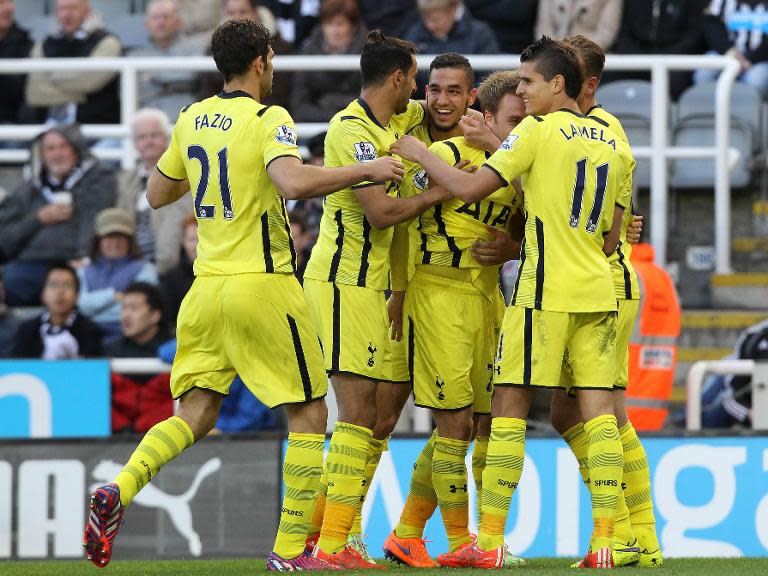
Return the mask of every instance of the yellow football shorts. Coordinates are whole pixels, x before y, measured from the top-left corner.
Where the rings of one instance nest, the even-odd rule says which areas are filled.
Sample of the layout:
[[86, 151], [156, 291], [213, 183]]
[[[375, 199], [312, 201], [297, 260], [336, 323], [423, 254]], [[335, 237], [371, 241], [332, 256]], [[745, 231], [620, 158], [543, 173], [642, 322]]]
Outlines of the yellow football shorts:
[[[498, 386], [509, 385], [543, 387], [547, 388], [562, 387], [569, 391], [576, 389], [612, 389], [615, 381], [617, 312], [573, 313], [537, 310], [518, 306], [509, 306], [504, 317], [496, 361], [497, 374], [493, 383]], [[571, 376], [564, 375], [564, 366], [570, 366]]]
[[489, 299], [469, 281], [464, 281], [428, 273], [425, 266], [419, 266], [409, 284], [405, 299], [404, 315], [406, 324], [404, 328], [408, 341], [408, 364], [415, 396], [415, 404], [422, 407], [452, 410], [472, 406], [475, 413], [491, 413], [493, 359], [496, 345], [498, 306], [498, 298]]
[[616, 350], [616, 376], [614, 388], [625, 390], [628, 384], [628, 365], [629, 359], [628, 346], [632, 335], [639, 310], [640, 300], [618, 300], [618, 306], [617, 327]]
[[255, 274], [197, 277], [183, 301], [179, 313], [177, 329], [178, 346], [171, 374], [171, 392], [176, 399], [192, 388], [209, 389], [226, 396], [235, 374], [239, 374], [246, 385], [259, 400], [270, 407], [291, 403], [299, 403], [324, 396], [327, 391], [327, 377], [323, 368], [322, 352], [310, 318], [307, 304], [297, 279], [293, 275]]
[[325, 369], [329, 374], [347, 373], [379, 381], [393, 379], [388, 316], [384, 292], [365, 287], [339, 284], [305, 278], [304, 289], [309, 306], [310, 314], [322, 343], [325, 360]]

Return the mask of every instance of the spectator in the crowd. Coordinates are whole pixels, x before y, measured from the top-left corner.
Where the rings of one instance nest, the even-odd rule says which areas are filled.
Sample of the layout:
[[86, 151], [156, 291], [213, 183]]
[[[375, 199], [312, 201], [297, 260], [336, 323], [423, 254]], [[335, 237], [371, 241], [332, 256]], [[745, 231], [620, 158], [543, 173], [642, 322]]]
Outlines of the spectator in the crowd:
[[[660, 0], [656, 2], [629, 1], [624, 3], [621, 27], [612, 51], [622, 54], [700, 54], [704, 47], [703, 27], [704, 23], [704, 15], [708, 0]], [[676, 99], [691, 82], [691, 73], [686, 71], [670, 72], [670, 93]], [[650, 79], [649, 74], [620, 72], [603, 74], [603, 84], [619, 78], [637, 78]]]
[[[296, 121], [313, 122], [327, 122], [337, 112], [346, 106], [359, 95], [361, 84], [360, 74], [356, 72], [317, 70], [304, 70], [296, 73], [291, 98], [291, 112]], [[312, 32], [302, 46], [301, 53], [311, 55], [360, 54], [368, 30], [362, 21], [359, 9], [355, 0], [325, 0], [320, 6], [320, 23]]]
[[192, 208], [190, 196], [186, 195], [174, 203], [155, 210], [151, 210], [146, 198], [147, 181], [168, 144], [170, 137], [170, 124], [167, 116], [160, 109], [142, 109], [137, 112], [132, 123], [132, 139], [140, 160], [135, 168], [118, 176], [118, 195], [117, 206], [133, 215], [136, 226], [136, 241], [143, 256], [155, 264], [158, 274], [162, 274], [171, 269], [177, 264], [181, 242], [181, 223], [184, 217]]
[[540, 0], [535, 33], [536, 38], [544, 35], [557, 39], [573, 35], [582, 35], [592, 40], [606, 51], [613, 45], [620, 27], [623, 0]]
[[[269, 29], [273, 36], [272, 48], [276, 55], [285, 55], [293, 53], [293, 46], [282, 38], [277, 30], [274, 16], [268, 9], [260, 4], [260, 0], [224, 0], [223, 6], [224, 10], [222, 23], [237, 18], [246, 18], [262, 24]], [[260, 100], [261, 104], [288, 107], [290, 99], [294, 73], [277, 70], [274, 74], [272, 92]], [[198, 75], [195, 84], [195, 90], [196, 100], [201, 100], [218, 94], [223, 89], [223, 78], [219, 72], [205, 72]], [[210, 44], [207, 48], [207, 55], [211, 54]]]
[[[112, 387], [112, 430], [116, 433], [124, 432], [135, 433], [145, 432], [158, 422], [168, 418], [173, 415], [173, 400], [170, 393], [169, 377], [167, 373], [156, 375], [134, 375], [128, 376], [113, 372], [111, 379]], [[124, 294], [123, 308], [120, 316], [122, 337], [105, 348], [106, 355], [113, 358], [155, 358], [159, 347], [167, 338], [163, 320], [162, 297], [157, 287], [143, 282], [136, 282], [127, 287]]]
[[210, 38], [211, 33], [219, 23], [221, 16], [221, 0], [174, 0], [179, 13], [184, 15], [183, 22], [183, 30], [186, 35], [195, 35], [199, 34], [205, 37]]
[[198, 240], [197, 231], [197, 222], [194, 214], [188, 214], [180, 227], [182, 231], [182, 240], [179, 259], [176, 266], [162, 275], [160, 283], [164, 299], [164, 306], [169, 323], [175, 327], [177, 316], [182, 301], [194, 281], [193, 263], [196, 257]]
[[116, 183], [114, 170], [93, 158], [77, 126], [50, 128], [33, 141], [31, 151], [30, 176], [0, 203], [0, 260], [9, 260], [5, 267], [6, 292], [9, 306], [38, 305], [40, 292], [48, 269], [52, 261], [76, 261], [88, 255], [95, 217], [100, 210], [115, 205]]
[[[449, 52], [456, 52], [462, 54], [491, 54], [500, 52], [493, 30], [486, 23], [473, 18], [460, 0], [417, 0], [420, 18], [405, 34], [405, 39], [413, 42], [420, 53], [429, 54], [439, 54]], [[421, 71], [417, 76], [417, 94], [423, 94], [428, 78], [428, 71]]]
[[537, 14], [538, 0], [464, 0], [464, 4], [474, 17], [488, 24], [495, 34], [501, 52], [513, 54], [519, 54], [534, 41], [534, 30]]
[[391, 36], [402, 37], [411, 25], [418, 17], [418, 12], [416, 6], [416, 0], [359, 0], [359, 7], [368, 30], [380, 29], [386, 34]]
[[123, 306], [124, 293], [129, 285], [135, 282], [159, 283], [154, 264], [142, 257], [136, 242], [134, 221], [129, 213], [119, 208], [109, 208], [102, 211], [97, 215], [90, 253], [90, 264], [78, 270], [81, 287], [78, 304], [81, 310], [103, 329], [105, 343], [113, 341], [120, 335], [120, 317]]
[[[701, 423], [703, 428], [729, 428], [735, 425], [751, 426], [753, 417], [752, 389], [753, 383], [752, 375], [718, 375], [709, 378], [702, 393], [701, 410]], [[768, 360], [768, 321], [763, 321], [746, 329], [739, 337], [732, 353], [727, 359], [764, 361]]]
[[121, 336], [105, 347], [106, 356], [113, 357], [129, 358], [140, 357], [155, 357], [160, 345], [169, 338], [164, 324], [162, 296], [157, 286], [141, 281], [129, 284], [124, 290], [120, 320]]
[[320, 1], [316, 0], [266, 0], [265, 4], [271, 9], [276, 18], [276, 25], [280, 35], [284, 40], [296, 46], [300, 46], [317, 24]]
[[[277, 418], [275, 413], [257, 399], [244, 383], [240, 377], [236, 375], [229, 389], [229, 395], [223, 398], [218, 419], [212, 433], [227, 433], [252, 431], [273, 428], [277, 425]], [[172, 364], [176, 353], [177, 341], [173, 339], [161, 345], [158, 350], [158, 357], [168, 364]]]
[[[26, 88], [26, 102], [31, 107], [43, 107], [41, 118], [55, 124], [68, 124], [76, 121], [83, 124], [114, 124], [120, 122], [119, 79], [117, 71], [86, 72], [78, 70], [50, 70], [42, 72], [30, 72]], [[93, 58], [102, 57], [119, 57], [122, 53], [122, 47], [118, 38], [106, 29], [99, 15], [92, 10], [89, 0], [57, 0], [55, 5], [57, 24], [55, 32], [33, 46], [31, 56], [42, 58], [83, 57]]]
[[[33, 46], [32, 40], [27, 30], [19, 26], [15, 19], [15, 0], [0, 0], [0, 58], [27, 58]], [[1, 76], [3, 88], [0, 92], [0, 124], [14, 124], [20, 121], [20, 115], [24, 102], [24, 87], [26, 80], [26, 76], [22, 74], [14, 74]]]
[[406, 33], [404, 38], [413, 42], [420, 53], [433, 54], [452, 52], [463, 54], [491, 54], [499, 52], [499, 47], [494, 33], [487, 24], [472, 17], [460, 0], [417, 0], [420, 18]]
[[17, 358], [68, 359], [102, 356], [101, 338], [102, 333], [99, 327], [77, 310], [79, 283], [76, 271], [70, 265], [59, 263], [54, 265], [48, 270], [41, 296], [45, 311], [42, 315], [23, 322], [18, 329], [11, 355]]
[[[742, 0], [738, 3], [714, 1], [710, 7], [710, 11], [704, 18], [704, 35], [709, 54], [728, 54], [738, 58], [743, 70], [738, 80], [759, 90], [764, 98], [768, 97], [768, 31], [765, 27], [768, 10], [768, 2], [764, 0]], [[715, 82], [720, 71], [713, 69], [702, 69], [694, 72], [694, 83]]]
[[16, 334], [22, 321], [5, 302], [5, 293], [2, 275], [2, 271], [0, 269], [0, 358], [6, 358], [10, 356], [16, 338]]
[[[173, 0], [154, 0], [147, 6], [145, 24], [150, 40], [149, 44], [135, 49], [128, 53], [130, 57], [162, 57], [171, 59], [176, 57], [204, 55], [206, 40], [204, 36], [187, 37], [182, 34], [182, 19]], [[169, 118], [176, 120], [181, 109], [194, 101], [193, 84], [196, 75], [195, 71], [175, 70], [165, 71], [144, 71], [139, 74], [139, 107], [149, 107], [161, 109]]]
[[316, 239], [308, 228], [304, 216], [302, 212], [294, 211], [289, 214], [290, 227], [296, 255], [296, 275], [299, 281], [303, 283], [303, 276], [315, 239]]

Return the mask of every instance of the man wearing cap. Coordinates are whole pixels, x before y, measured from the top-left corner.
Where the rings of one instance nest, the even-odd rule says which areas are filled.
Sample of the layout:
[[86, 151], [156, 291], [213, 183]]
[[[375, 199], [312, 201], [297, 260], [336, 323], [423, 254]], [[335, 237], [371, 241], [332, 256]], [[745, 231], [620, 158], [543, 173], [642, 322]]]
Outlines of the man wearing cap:
[[77, 271], [81, 284], [81, 288], [78, 304], [81, 310], [95, 321], [105, 332], [104, 340], [105, 344], [119, 337], [123, 295], [128, 286], [135, 282], [146, 282], [153, 285], [159, 284], [155, 266], [142, 256], [135, 239], [135, 226], [132, 216], [125, 210], [118, 208], [108, 208], [99, 212], [96, 218], [94, 235], [90, 247], [90, 264]]

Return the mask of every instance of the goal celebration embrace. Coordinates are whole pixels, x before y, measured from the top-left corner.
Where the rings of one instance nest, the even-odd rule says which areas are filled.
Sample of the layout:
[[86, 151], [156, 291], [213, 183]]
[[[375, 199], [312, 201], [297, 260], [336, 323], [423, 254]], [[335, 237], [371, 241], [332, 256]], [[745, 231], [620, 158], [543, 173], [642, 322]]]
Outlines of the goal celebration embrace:
[[[539, 37], [506, 68], [480, 77], [464, 55], [444, 52], [419, 71], [414, 43], [374, 30], [366, 34], [360, 52], [360, 93], [332, 116], [324, 141], [324, 166], [303, 163], [291, 110], [262, 103], [281, 79], [272, 64], [277, 45], [267, 28], [252, 20], [235, 18], [219, 26], [212, 35], [211, 53], [225, 84], [218, 94], [187, 105], [178, 114], [170, 142], [148, 178], [146, 197], [152, 209], [178, 202], [190, 190], [199, 241], [193, 283], [180, 308], [176, 331], [178, 345], [170, 378], [171, 394], [179, 403], [174, 415], [150, 428], [113, 480], [93, 490], [82, 540], [88, 560], [102, 568], [120, 554], [120, 526], [131, 517], [131, 502], [169, 463], [212, 431], [235, 375], [269, 408], [284, 407], [289, 431], [282, 469], [283, 499], [273, 547], [265, 566], [270, 571], [387, 569], [389, 563], [418, 568], [441, 567], [495, 569], [524, 566], [527, 560], [511, 554], [505, 541], [507, 519], [525, 468], [527, 420], [536, 396], [551, 392], [550, 421], [573, 455], [591, 500], [593, 527], [588, 546], [574, 564], [575, 568], [658, 567], [664, 562], [655, 524], [648, 457], [627, 413], [628, 349], [640, 307], [640, 285], [630, 257], [643, 225], [632, 206], [634, 159], [622, 124], [595, 99], [605, 60], [603, 48], [585, 36]], [[410, 485], [400, 517], [380, 551], [367, 549], [360, 514], [399, 416], [411, 396], [415, 405], [430, 410], [435, 427], [412, 466]], [[323, 198], [318, 237], [299, 282], [296, 275], [298, 254], [285, 201]], [[439, 511], [448, 546], [441, 550], [428, 549], [427, 521]], [[500, 269], [509, 261], [520, 261], [508, 302], [499, 288]], [[327, 394], [330, 383], [338, 414], [326, 453]], [[470, 520], [470, 483], [475, 486], [477, 519]]]

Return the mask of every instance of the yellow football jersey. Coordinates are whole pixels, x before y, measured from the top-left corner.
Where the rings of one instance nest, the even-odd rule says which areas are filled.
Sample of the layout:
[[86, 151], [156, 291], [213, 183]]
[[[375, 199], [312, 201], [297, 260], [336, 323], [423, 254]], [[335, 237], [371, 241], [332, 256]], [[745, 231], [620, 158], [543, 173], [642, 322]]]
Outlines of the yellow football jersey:
[[294, 273], [295, 255], [285, 204], [267, 173], [267, 167], [272, 160], [285, 156], [300, 157], [293, 120], [285, 109], [277, 106], [264, 106], [243, 91], [236, 91], [217, 95], [191, 105], [181, 112], [174, 128], [170, 145], [158, 162], [157, 169], [167, 177], [176, 180], [189, 179], [197, 222], [199, 243], [194, 268], [195, 275], [225, 275], [249, 273]]
[[517, 176], [522, 176], [526, 217], [525, 236], [518, 277], [510, 304], [530, 308], [563, 312], [596, 312], [617, 310], [610, 265], [602, 250], [603, 236], [612, 226], [614, 205], [629, 206], [627, 179], [631, 177], [632, 159], [627, 143], [593, 119], [565, 109], [542, 116], [528, 116], [514, 129], [484, 165], [498, 174], [506, 186]]
[[[621, 224], [620, 242], [616, 250], [609, 258], [613, 275], [617, 300], [639, 299], [639, 285], [636, 273], [630, 259], [633, 246], [626, 241], [627, 227], [633, 218], [631, 203], [625, 210]], [[596, 105], [589, 110], [587, 115], [609, 128], [618, 136], [628, 143], [628, 138], [619, 120], [599, 105]]]
[[[459, 199], [453, 199], [435, 206], [419, 217], [416, 263], [449, 266], [459, 268], [481, 267], [472, 255], [471, 246], [478, 239], [488, 240], [493, 239], [487, 230], [487, 226], [506, 231], [509, 218], [519, 207], [520, 199], [513, 185], [500, 188], [482, 201], [468, 204]], [[480, 166], [491, 156], [484, 151], [471, 147], [463, 137], [456, 137], [431, 144], [430, 150], [450, 166], [467, 159], [473, 165]], [[418, 166], [405, 178], [404, 195], [418, 194], [428, 188], [428, 174]]]
[[[391, 182], [363, 182], [330, 195], [325, 198], [318, 240], [314, 247], [304, 277], [342, 284], [368, 287], [378, 290], [387, 290], [389, 281], [389, 252], [393, 231], [392, 227], [377, 231], [368, 221], [355, 193], [369, 186], [385, 185], [389, 196], [399, 196], [399, 183]], [[356, 99], [331, 119], [325, 141], [325, 166], [334, 167], [369, 161], [388, 154], [390, 146], [402, 135], [412, 130], [424, 121], [424, 108], [416, 101], [409, 102], [406, 112], [392, 116], [388, 126], [381, 126], [363, 99]]]

